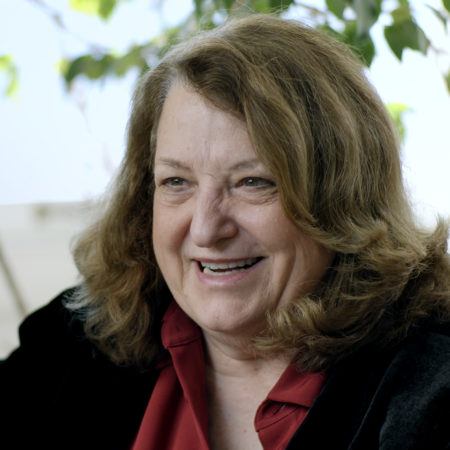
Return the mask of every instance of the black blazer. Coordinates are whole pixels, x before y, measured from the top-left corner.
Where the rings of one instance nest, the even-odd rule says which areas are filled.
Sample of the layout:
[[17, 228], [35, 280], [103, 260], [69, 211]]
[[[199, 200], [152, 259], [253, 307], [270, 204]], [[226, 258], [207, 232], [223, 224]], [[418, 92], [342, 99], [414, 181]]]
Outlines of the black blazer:
[[[130, 450], [157, 377], [156, 369], [141, 370], [114, 365], [98, 352], [83, 335], [82, 325], [62, 305], [63, 296], [70, 295], [70, 290], [61, 294], [50, 303], [28, 317], [20, 327], [21, 346], [0, 364], [0, 448], [6, 450], [41, 448], [47, 450]], [[326, 383], [304, 422], [293, 437], [287, 449], [312, 450], [373, 450], [433, 450], [450, 449], [450, 337], [446, 331], [432, 332], [423, 330], [409, 337], [398, 347], [382, 353], [366, 350], [362, 351], [330, 370]]]

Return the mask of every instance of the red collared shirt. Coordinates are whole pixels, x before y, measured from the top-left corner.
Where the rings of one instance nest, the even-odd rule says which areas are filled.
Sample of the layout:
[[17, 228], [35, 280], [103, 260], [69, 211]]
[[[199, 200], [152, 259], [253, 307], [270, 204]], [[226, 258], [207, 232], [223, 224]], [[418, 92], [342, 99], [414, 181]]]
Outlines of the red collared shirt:
[[[206, 388], [206, 372], [202, 334], [201, 329], [173, 302], [164, 316], [161, 334], [163, 346], [168, 350], [169, 356], [160, 366], [161, 371], [150, 399], [132, 450], [209, 450], [208, 435], [208, 418]], [[292, 363], [286, 369], [261, 405], [257, 409], [254, 424], [264, 450], [280, 450], [285, 448], [295, 432], [303, 421], [323, 385], [325, 377], [323, 373], [312, 373], [300, 374]]]

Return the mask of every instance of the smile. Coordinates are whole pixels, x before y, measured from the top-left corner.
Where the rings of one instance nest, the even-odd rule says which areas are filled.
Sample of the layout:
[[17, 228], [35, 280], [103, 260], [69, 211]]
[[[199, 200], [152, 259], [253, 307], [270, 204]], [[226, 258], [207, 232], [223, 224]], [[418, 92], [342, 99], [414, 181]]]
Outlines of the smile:
[[228, 274], [238, 272], [244, 272], [256, 264], [264, 258], [262, 257], [256, 257], [252, 258], [242, 259], [234, 261], [222, 262], [198, 261], [199, 267], [202, 273], [218, 276], [222, 276]]

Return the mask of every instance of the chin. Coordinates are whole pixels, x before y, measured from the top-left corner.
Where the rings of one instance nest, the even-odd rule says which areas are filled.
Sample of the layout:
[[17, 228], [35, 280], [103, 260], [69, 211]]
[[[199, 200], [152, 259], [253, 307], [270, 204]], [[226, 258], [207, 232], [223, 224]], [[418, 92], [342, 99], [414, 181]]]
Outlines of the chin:
[[247, 308], [248, 302], [244, 306], [241, 299], [237, 304], [230, 299], [218, 299], [208, 306], [201, 309], [198, 314], [191, 315], [191, 318], [205, 331], [234, 335], [247, 334], [249, 333], [254, 334], [256, 330], [264, 328], [265, 322], [265, 314], [260, 311], [251, 311]]

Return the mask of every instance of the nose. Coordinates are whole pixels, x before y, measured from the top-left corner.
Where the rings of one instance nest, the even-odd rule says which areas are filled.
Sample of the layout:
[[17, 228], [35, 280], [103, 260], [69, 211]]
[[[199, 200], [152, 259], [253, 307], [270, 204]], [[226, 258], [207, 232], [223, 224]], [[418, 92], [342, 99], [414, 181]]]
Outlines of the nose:
[[233, 238], [238, 233], [238, 226], [233, 218], [230, 210], [230, 206], [220, 193], [211, 191], [207, 192], [198, 192], [192, 214], [190, 229], [190, 233], [193, 243], [199, 247], [212, 247], [225, 240]]

